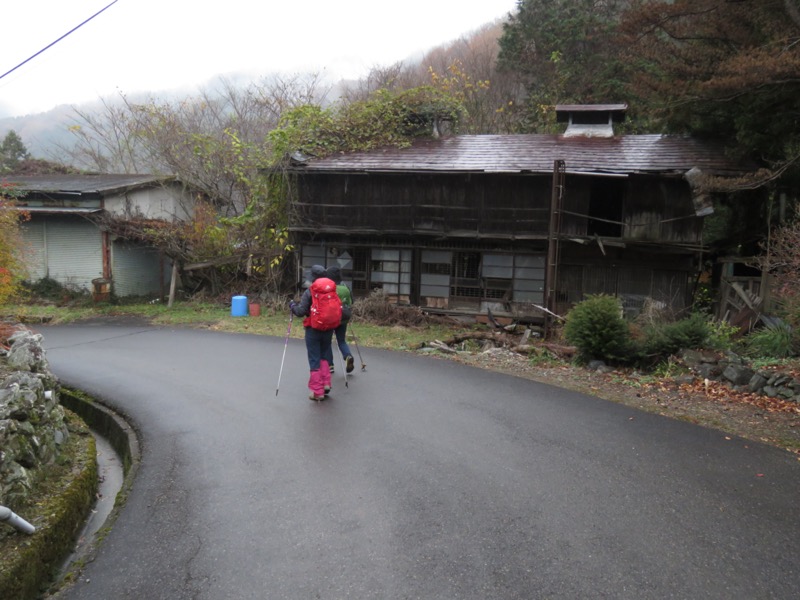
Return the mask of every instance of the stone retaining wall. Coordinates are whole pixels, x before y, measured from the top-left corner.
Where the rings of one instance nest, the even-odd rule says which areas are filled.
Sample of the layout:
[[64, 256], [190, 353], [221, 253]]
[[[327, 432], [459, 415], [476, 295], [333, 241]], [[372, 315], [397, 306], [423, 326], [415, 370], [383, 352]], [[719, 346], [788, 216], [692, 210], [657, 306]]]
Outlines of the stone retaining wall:
[[[43, 597], [44, 589], [54, 593], [61, 584], [76, 576], [76, 571], [67, 574], [59, 570], [69, 555], [72, 560], [70, 569], [78, 569], [80, 564], [89, 560], [97, 549], [97, 538], [75, 545], [76, 536], [83, 526], [97, 495], [98, 479], [95, 443], [86, 424], [109, 441], [120, 457], [124, 472], [124, 480], [112, 510], [103, 527], [110, 527], [131, 487], [139, 460], [138, 443], [134, 431], [121, 417], [77, 391], [61, 387], [49, 369], [42, 344], [42, 337], [22, 329], [8, 340], [9, 352], [0, 351], [0, 503], [14, 509], [17, 504], [28, 504], [20, 514], [37, 528], [31, 537], [8, 527], [0, 531], [10, 539], [22, 539], [3, 555], [4, 564], [0, 572], [0, 598], [27, 600]], [[37, 478], [37, 470], [65, 454], [70, 458], [70, 468], [51, 483], [59, 493], [29, 498], [27, 503], [23, 502]], [[86, 425], [78, 426], [75, 420], [82, 420]], [[69, 414], [55, 402], [61, 402]], [[47, 471], [52, 477], [53, 469], [41, 469]]]
[[789, 374], [778, 371], [763, 369], [753, 369], [745, 359], [731, 352], [720, 354], [704, 351], [686, 350], [681, 353], [681, 357], [685, 365], [698, 377], [711, 380], [723, 382], [739, 392], [762, 394], [768, 397], [782, 399], [800, 403], [800, 381]]
[[50, 371], [42, 344], [42, 336], [25, 329], [20, 329], [7, 340], [10, 348], [4, 357], [0, 356], [2, 367], [0, 379], [0, 504], [13, 508], [27, 498], [39, 468], [56, 460], [60, 452], [59, 447], [67, 440], [68, 434], [64, 410], [58, 401], [57, 380]]

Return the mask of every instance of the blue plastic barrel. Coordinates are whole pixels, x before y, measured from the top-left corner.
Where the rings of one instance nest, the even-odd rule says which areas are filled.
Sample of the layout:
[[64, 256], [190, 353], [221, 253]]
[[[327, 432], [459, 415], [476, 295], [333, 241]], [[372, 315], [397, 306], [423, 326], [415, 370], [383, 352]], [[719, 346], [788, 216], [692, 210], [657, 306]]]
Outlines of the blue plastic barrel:
[[246, 296], [232, 296], [231, 312], [231, 316], [235, 317], [246, 316], [248, 313], [248, 304]]

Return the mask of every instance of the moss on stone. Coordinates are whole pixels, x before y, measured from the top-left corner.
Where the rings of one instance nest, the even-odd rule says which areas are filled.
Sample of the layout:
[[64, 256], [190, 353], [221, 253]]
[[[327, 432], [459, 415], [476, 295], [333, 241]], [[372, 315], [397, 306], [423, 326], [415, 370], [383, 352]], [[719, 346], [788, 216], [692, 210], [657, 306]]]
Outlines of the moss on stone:
[[124, 475], [127, 479], [131, 474], [131, 469], [138, 459], [138, 441], [129, 424], [119, 416], [86, 394], [78, 390], [63, 388], [60, 391], [60, 400], [62, 405], [76, 413], [99, 435], [108, 441], [120, 458]]
[[38, 478], [31, 498], [25, 504], [13, 509], [37, 528], [31, 536], [9, 528], [0, 532], [0, 598], [12, 598], [22, 600], [36, 598], [53, 579], [59, 567], [68, 556], [94, 502], [98, 487], [98, 477], [95, 440], [85, 423], [76, 414], [68, 413], [69, 426], [73, 434], [65, 445], [61, 460], [45, 468]]

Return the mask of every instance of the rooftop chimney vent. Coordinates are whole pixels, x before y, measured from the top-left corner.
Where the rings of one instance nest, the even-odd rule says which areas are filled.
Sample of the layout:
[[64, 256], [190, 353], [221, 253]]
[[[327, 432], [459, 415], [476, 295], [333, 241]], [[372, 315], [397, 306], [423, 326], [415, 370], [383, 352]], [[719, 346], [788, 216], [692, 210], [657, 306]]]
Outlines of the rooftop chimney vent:
[[565, 122], [569, 125], [563, 136], [568, 137], [582, 136], [587, 137], [614, 137], [613, 123], [623, 121], [627, 110], [627, 104], [600, 104], [595, 105], [556, 105], [557, 121], [561, 123]]

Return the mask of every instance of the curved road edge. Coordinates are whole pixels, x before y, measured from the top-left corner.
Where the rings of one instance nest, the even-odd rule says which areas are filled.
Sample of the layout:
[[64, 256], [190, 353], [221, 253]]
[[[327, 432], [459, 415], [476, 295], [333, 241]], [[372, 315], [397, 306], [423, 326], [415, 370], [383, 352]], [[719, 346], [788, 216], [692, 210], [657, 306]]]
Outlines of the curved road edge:
[[[75, 580], [77, 573], [85, 563], [91, 561], [97, 550], [99, 544], [118, 516], [125, 503], [136, 476], [141, 460], [139, 437], [130, 422], [120, 414], [78, 390], [61, 387], [59, 393], [59, 400], [62, 405], [76, 414], [89, 426], [92, 431], [106, 440], [120, 459], [123, 475], [121, 486], [114, 500], [113, 507], [95, 535], [68, 556], [62, 557], [62, 561], [69, 561], [52, 584], [50, 593], [56, 595]], [[72, 523], [74, 531], [80, 531], [86, 523], [85, 519], [77, 523]]]

